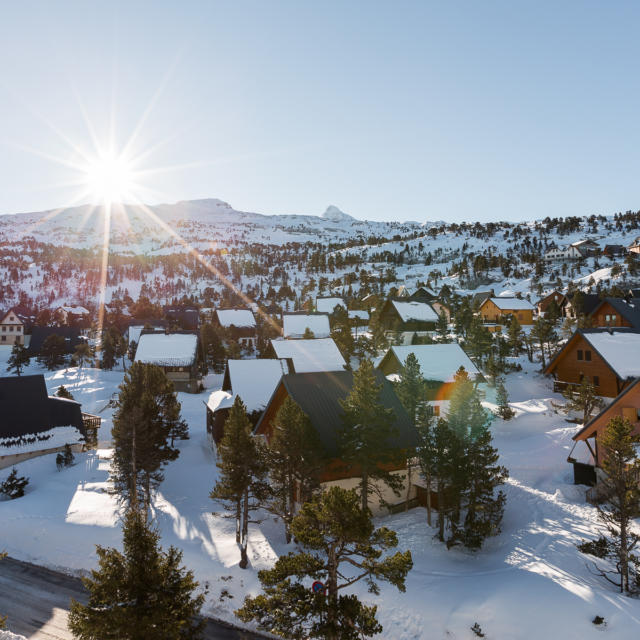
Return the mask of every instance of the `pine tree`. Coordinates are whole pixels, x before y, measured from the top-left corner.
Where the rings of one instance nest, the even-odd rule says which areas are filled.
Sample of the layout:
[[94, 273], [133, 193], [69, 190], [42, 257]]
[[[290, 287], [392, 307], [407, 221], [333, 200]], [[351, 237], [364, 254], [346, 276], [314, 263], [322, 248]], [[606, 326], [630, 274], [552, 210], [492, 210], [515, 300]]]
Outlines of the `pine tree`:
[[383, 465], [400, 461], [401, 454], [389, 448], [388, 441], [395, 432], [393, 412], [380, 403], [381, 384], [377, 383], [372, 362], [365, 358], [353, 376], [353, 387], [345, 399], [340, 401], [343, 411], [344, 430], [341, 435], [341, 460], [359, 470], [360, 475], [360, 492], [363, 510], [368, 510], [368, 499], [371, 494], [377, 493], [376, 480], [384, 483], [398, 495], [403, 484], [402, 479], [386, 470]]
[[63, 337], [56, 334], [50, 334], [44, 341], [37, 357], [38, 362], [50, 370], [56, 369], [65, 363], [66, 345]]
[[597, 505], [598, 515], [605, 528], [605, 534], [599, 541], [600, 549], [594, 553], [598, 543], [588, 542], [578, 546], [583, 551], [610, 560], [608, 567], [595, 567], [597, 573], [620, 589], [621, 593], [637, 593], [640, 589], [640, 559], [635, 552], [640, 542], [640, 536], [632, 526], [634, 520], [640, 512], [640, 459], [638, 452], [640, 437], [631, 423], [627, 419], [615, 416], [609, 423], [602, 437], [598, 439], [598, 449], [604, 457], [601, 464], [605, 474], [598, 487], [604, 499], [602, 504]]
[[60, 385], [57, 390], [55, 395], [58, 397], [67, 399], [72, 400], [74, 400], [74, 398], [70, 391], [63, 385]]
[[177, 458], [180, 452], [170, 444], [176, 436], [176, 430], [181, 430], [180, 404], [177, 400], [172, 384], [160, 367], [135, 361], [125, 375], [119, 393], [113, 418], [112, 436], [114, 445], [114, 452], [111, 474], [115, 489], [123, 501], [129, 504], [142, 500], [146, 506], [150, 505], [152, 493], [164, 478], [162, 470], [168, 462]]
[[419, 437], [419, 445], [416, 450], [416, 455], [421, 471], [426, 483], [427, 501], [427, 516], [428, 524], [430, 527], [432, 523], [431, 514], [432, 509], [431, 498], [432, 489], [436, 476], [436, 457], [437, 453], [435, 447], [435, 431], [432, 421], [431, 408], [425, 403], [418, 408], [416, 419], [416, 427]]
[[483, 427], [480, 433], [471, 438], [465, 456], [467, 468], [467, 485], [464, 491], [463, 499], [466, 510], [463, 528], [461, 532], [461, 542], [469, 549], [480, 549], [485, 538], [499, 533], [506, 500], [505, 494], [501, 490], [496, 494], [497, 487], [503, 484], [508, 477], [508, 472], [505, 467], [498, 465], [499, 455], [496, 449], [492, 445], [491, 433], [487, 427]]
[[111, 331], [106, 331], [103, 337], [101, 347], [102, 353], [101, 364], [101, 368], [105, 370], [112, 370], [116, 363], [116, 352], [117, 346]]
[[12, 348], [10, 356], [7, 362], [7, 371], [11, 372], [15, 371], [16, 375], [20, 376], [24, 368], [30, 364], [30, 358], [28, 350], [23, 344], [15, 343]]
[[[374, 529], [369, 512], [360, 508], [358, 494], [338, 487], [332, 487], [326, 492], [317, 496], [303, 506], [292, 522], [292, 531], [302, 550], [280, 557], [272, 569], [260, 571], [258, 575], [265, 593], [256, 597], [247, 597], [242, 608], [235, 612], [245, 622], [256, 620], [260, 627], [288, 638], [320, 638], [324, 640], [356, 640], [380, 633], [384, 630], [376, 618], [376, 606], [363, 605], [355, 594], [343, 594], [343, 590], [360, 580], [366, 580], [370, 593], [379, 594], [378, 580], [388, 582], [404, 593], [406, 576], [412, 567], [412, 560], [410, 551], [398, 552], [389, 556], [385, 552], [398, 546], [396, 533], [386, 528]], [[310, 577], [324, 585], [324, 590], [316, 592], [309, 589], [308, 581]]]
[[438, 320], [436, 326], [436, 330], [438, 337], [438, 342], [443, 343], [449, 343], [449, 333], [447, 317], [443, 310], [438, 316]]
[[524, 332], [516, 316], [512, 315], [509, 322], [507, 333], [507, 341], [511, 350], [511, 352], [514, 357], [518, 357], [522, 349]]
[[90, 596], [86, 605], [72, 600], [68, 622], [69, 628], [77, 640], [195, 640], [200, 637], [204, 621], [197, 619], [204, 600], [204, 594], [194, 595], [198, 585], [192, 573], [181, 566], [182, 553], [173, 546], [164, 552], [159, 546], [159, 533], [148, 525], [143, 514], [135, 510], [129, 510], [123, 525], [123, 551], [97, 546], [98, 569], [91, 572], [91, 576], [82, 580]]
[[305, 327], [305, 329], [303, 335], [303, 339], [315, 339], [315, 335], [313, 331], [308, 327]]
[[11, 500], [23, 497], [25, 493], [25, 489], [29, 482], [28, 477], [22, 477], [17, 475], [17, 469], [14, 467], [5, 481], [0, 484], [0, 494], [7, 496]]
[[479, 362], [482, 362], [484, 358], [488, 355], [491, 349], [493, 340], [490, 332], [483, 324], [480, 316], [474, 316], [467, 331], [464, 345], [465, 350]]
[[339, 306], [334, 313], [332, 326], [331, 335], [339, 349], [347, 364], [350, 369], [350, 361], [354, 354], [355, 346], [355, 342], [352, 334], [350, 322], [346, 311], [343, 307]]
[[535, 322], [531, 331], [531, 336], [536, 339], [539, 345], [543, 370], [546, 366], [545, 347], [550, 358], [550, 344], [557, 342], [558, 337], [554, 327], [553, 323], [542, 317], [539, 317]]
[[78, 368], [82, 368], [85, 363], [89, 361], [93, 358], [93, 352], [91, 348], [87, 342], [83, 341], [76, 346], [72, 359]]
[[586, 424], [597, 409], [601, 409], [604, 405], [602, 399], [596, 395], [595, 388], [589, 377], [584, 376], [577, 388], [569, 384], [564, 391], [563, 396], [567, 401], [565, 405], [565, 411], [568, 413], [574, 411], [582, 413], [582, 424]]
[[262, 507], [269, 495], [269, 486], [266, 481], [266, 475], [268, 470], [265, 446], [256, 438], [252, 436], [251, 424], [247, 416], [245, 405], [237, 395], [224, 426], [224, 435], [218, 447], [218, 460], [219, 478], [210, 495], [211, 499], [222, 501], [225, 510], [236, 520], [236, 541], [240, 546], [241, 558], [239, 566], [244, 569], [248, 566], [247, 546], [248, 542], [248, 528], [251, 513]]
[[498, 406], [496, 414], [504, 420], [507, 421], [514, 417], [515, 412], [509, 405], [508, 400], [508, 396], [503, 378], [499, 378], [496, 390], [496, 395]]
[[273, 435], [269, 443], [267, 454], [271, 488], [270, 510], [280, 516], [285, 524], [285, 535], [287, 544], [291, 541], [290, 525], [294, 515], [296, 502], [303, 503], [310, 499], [313, 493], [319, 486], [319, 473], [322, 461], [322, 445], [308, 417], [292, 399], [286, 398], [276, 415]]
[[[395, 385], [395, 391], [413, 424], [416, 425], [419, 411], [426, 401], [426, 387], [424, 378], [418, 361], [414, 353], [409, 353], [403, 366], [400, 372], [400, 379]], [[409, 496], [411, 489], [412, 469], [412, 462], [415, 456], [415, 450], [409, 450], [407, 453], [407, 494], [405, 502], [405, 510], [408, 510], [409, 504]]]
[[66, 444], [62, 453], [58, 453], [56, 457], [56, 465], [59, 472], [62, 468], [70, 466], [73, 464], [75, 458], [69, 444]]

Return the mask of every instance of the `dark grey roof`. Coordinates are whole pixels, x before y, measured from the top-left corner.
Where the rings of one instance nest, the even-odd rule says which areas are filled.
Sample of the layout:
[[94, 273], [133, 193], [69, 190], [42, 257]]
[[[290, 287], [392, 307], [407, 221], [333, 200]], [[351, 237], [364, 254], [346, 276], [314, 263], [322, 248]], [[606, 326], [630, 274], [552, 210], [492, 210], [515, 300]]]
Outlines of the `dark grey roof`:
[[[630, 322], [633, 328], [640, 329], [640, 298], [631, 298], [628, 302], [622, 298], [607, 297], [602, 300], [601, 303], [607, 302], [625, 319]], [[599, 305], [593, 309], [592, 314], [596, 311], [600, 305]]]
[[[331, 372], [288, 374], [283, 376], [282, 381], [289, 395], [309, 417], [319, 436], [327, 455], [338, 455], [338, 445], [339, 435], [344, 427], [343, 411], [339, 401], [345, 399], [351, 389], [353, 382], [353, 373], [349, 371]], [[382, 385], [380, 400], [383, 405], [394, 412], [397, 434], [389, 444], [392, 448], [403, 448], [417, 445], [417, 433], [395, 392], [391, 384], [380, 372], [376, 372], [377, 382]], [[262, 417], [256, 428], [260, 425]]]
[[80, 432], [84, 433], [80, 403], [62, 398], [48, 397], [44, 375], [0, 377], [0, 439], [16, 437], [33, 433], [41, 433], [58, 426], [75, 426]]
[[80, 329], [76, 327], [41, 327], [35, 326], [32, 330], [29, 348], [31, 354], [38, 354], [44, 342], [49, 336], [54, 334], [61, 336], [65, 339], [66, 349], [66, 353], [73, 353], [76, 346], [84, 340], [80, 335]]
[[182, 328], [189, 330], [196, 330], [199, 326], [199, 311], [197, 307], [185, 307], [165, 306], [163, 310], [167, 319], [170, 321], [178, 323]]

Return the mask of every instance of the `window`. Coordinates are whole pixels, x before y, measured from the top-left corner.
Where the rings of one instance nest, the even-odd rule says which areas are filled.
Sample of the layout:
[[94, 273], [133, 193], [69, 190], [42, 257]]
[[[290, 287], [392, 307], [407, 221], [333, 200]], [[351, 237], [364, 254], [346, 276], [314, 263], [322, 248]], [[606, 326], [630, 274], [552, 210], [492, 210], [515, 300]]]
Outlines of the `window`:
[[581, 372], [579, 375], [579, 381], [581, 384], [584, 378], [584, 374]]
[[595, 387], [599, 387], [599, 376], [593, 376], [593, 383]]
[[591, 351], [589, 350], [585, 350], [584, 356], [585, 354], [585, 360], [587, 361], [591, 361]]
[[6, 328], [7, 330], [6, 326], [3, 325], [2, 327], [2, 331], [5, 332], [6, 332]]
[[577, 360], [583, 360], [583, 350], [577, 350]]
[[11, 326], [13, 325], [9, 326], [9, 332], [13, 332], [13, 326]]
[[6, 336], [3, 335], [1, 338], [1, 341], [4, 342], [6, 341]]

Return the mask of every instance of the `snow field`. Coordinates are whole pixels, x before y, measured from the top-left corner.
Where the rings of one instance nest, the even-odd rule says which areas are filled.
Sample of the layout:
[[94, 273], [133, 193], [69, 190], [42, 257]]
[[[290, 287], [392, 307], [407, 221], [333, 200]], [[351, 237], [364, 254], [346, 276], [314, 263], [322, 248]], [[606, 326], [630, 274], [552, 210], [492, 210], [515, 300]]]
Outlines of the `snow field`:
[[[588, 558], [577, 551], [574, 543], [597, 534], [596, 510], [584, 501], [585, 488], [572, 485], [572, 470], [566, 461], [577, 426], [569, 423], [550, 404], [562, 399], [551, 391], [551, 382], [539, 376], [525, 359], [521, 359], [524, 371], [507, 375], [506, 384], [517, 417], [507, 423], [497, 418], [492, 425], [495, 442], [510, 473], [503, 531], [476, 554], [456, 549], [449, 551], [432, 537], [435, 531], [428, 528], [426, 510], [421, 508], [377, 519], [377, 525], [391, 527], [399, 536], [398, 550], [411, 549], [414, 567], [408, 576], [406, 594], [384, 584], [379, 597], [368, 594], [364, 585], [357, 584], [359, 597], [376, 606], [384, 631], [380, 637], [395, 639], [475, 639], [471, 628], [476, 621], [490, 640], [532, 640], [541, 638], [586, 639], [604, 633], [617, 640], [636, 639], [640, 631], [640, 601], [621, 596], [587, 570]], [[83, 403], [83, 410], [103, 416], [99, 451], [76, 455], [76, 465], [58, 472], [52, 455], [20, 463], [18, 473], [31, 477], [25, 498], [0, 503], [0, 547], [16, 558], [79, 574], [96, 566], [95, 544], [120, 547], [119, 509], [108, 483], [110, 450], [108, 445], [112, 409], [104, 408], [122, 379], [122, 371], [66, 369], [49, 373], [32, 364], [27, 373], [44, 372], [50, 394], [62, 383]], [[212, 513], [218, 507], [207, 497], [216, 480], [215, 456], [206, 438], [204, 401], [220, 382], [220, 376], [210, 376], [204, 394], [179, 394], [183, 416], [190, 425], [191, 439], [180, 443], [180, 458], [166, 467], [165, 478], [154, 504], [154, 516], [165, 547], [172, 544], [184, 551], [183, 561], [210, 590], [204, 612], [230, 621], [245, 595], [260, 593], [257, 570], [271, 566], [278, 556], [294, 547], [285, 545], [282, 524], [269, 515], [250, 529], [249, 570], [238, 569], [239, 553], [234, 536], [234, 521]], [[596, 614], [605, 617], [606, 627], [596, 627], [590, 622]], [[4, 368], [9, 349], [0, 351], [0, 368]], [[495, 406], [490, 392], [484, 406]], [[9, 470], [0, 471], [2, 481]]]

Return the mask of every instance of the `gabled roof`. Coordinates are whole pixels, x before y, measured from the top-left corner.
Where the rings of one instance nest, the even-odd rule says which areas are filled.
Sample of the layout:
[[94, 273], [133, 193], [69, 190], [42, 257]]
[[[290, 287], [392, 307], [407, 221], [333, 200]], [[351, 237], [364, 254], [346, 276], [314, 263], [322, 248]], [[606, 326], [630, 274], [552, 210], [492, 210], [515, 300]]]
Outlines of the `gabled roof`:
[[602, 329], [578, 329], [562, 348], [549, 363], [543, 373], [551, 373], [559, 358], [563, 357], [567, 350], [577, 337], [581, 336], [605, 362], [614, 374], [619, 378], [623, 380], [633, 377], [640, 377], [640, 359], [638, 355], [640, 351], [640, 332], [633, 329], [618, 328], [614, 330]]
[[[309, 418], [320, 439], [327, 454], [331, 456], [339, 455], [338, 449], [340, 433], [344, 429], [343, 411], [339, 401], [345, 399], [353, 385], [353, 373], [349, 371], [333, 372], [322, 372], [284, 375], [281, 382], [288, 394], [301, 408]], [[391, 384], [379, 371], [376, 374], [377, 382], [382, 385], [380, 396], [381, 403], [392, 410], [396, 419], [395, 426], [398, 434], [389, 441], [389, 446], [395, 448], [403, 448], [417, 445], [417, 433], [393, 389]], [[264, 413], [256, 426], [257, 433], [264, 418]]]
[[335, 307], [340, 305], [346, 309], [346, 305], [344, 301], [341, 297], [316, 297], [316, 310], [321, 313], [326, 313], [330, 314], [334, 312]]
[[330, 327], [328, 314], [323, 313], [282, 313], [283, 336], [286, 338], [302, 338], [305, 332], [308, 327], [313, 333], [315, 338], [328, 338], [330, 335]]
[[182, 334], [148, 333], [140, 336], [136, 352], [135, 361], [159, 366], [172, 367], [189, 367], [196, 361], [198, 338], [196, 334]]
[[282, 359], [291, 359], [295, 372], [300, 373], [313, 372], [342, 371], [346, 365], [345, 361], [333, 339], [329, 338], [321, 339], [283, 340], [271, 340], [271, 344], [277, 358]]
[[434, 310], [428, 303], [417, 301], [401, 301], [392, 299], [391, 304], [395, 309], [403, 322], [417, 321], [432, 322], [437, 322], [438, 318], [438, 314]]
[[62, 306], [58, 308], [66, 312], [75, 315], [89, 315], [90, 312], [85, 308], [81, 306]]
[[221, 326], [226, 327], [234, 326], [239, 328], [254, 327], [256, 326], [255, 318], [252, 312], [247, 309], [217, 309], [215, 313]]
[[640, 383], [640, 377], [639, 377], [623, 389], [621, 393], [615, 398], [597, 415], [584, 425], [582, 429], [572, 437], [574, 441], [580, 440], [588, 438], [591, 434], [589, 433], [602, 416], [603, 416], [619, 402], [623, 399], [623, 397], [637, 385]]
[[77, 345], [84, 341], [80, 334], [80, 329], [75, 327], [42, 327], [37, 326], [33, 327], [28, 350], [32, 354], [38, 354], [47, 338], [51, 335], [60, 335], [65, 341], [66, 353], [73, 353]]
[[4, 313], [0, 312], [0, 323], [4, 323], [8, 316], [13, 313], [13, 314], [20, 323], [20, 324], [24, 324], [24, 322], [20, 314], [15, 311], [14, 308], [10, 308], [7, 312]]
[[601, 306], [606, 302], [635, 328], [640, 328], [640, 298], [633, 298], [628, 301], [622, 298], [607, 297], [601, 300], [599, 304], [593, 309], [589, 315], [593, 317]]
[[[529, 301], [513, 297], [493, 297], [489, 298], [500, 310], [533, 310], [534, 306]], [[481, 306], [482, 306], [487, 302], [485, 300]]]
[[80, 403], [65, 399], [48, 396], [44, 375], [30, 375], [28, 376], [2, 377], [0, 383], [0, 440], [14, 438], [31, 434], [38, 434], [60, 426], [72, 426], [84, 433]]
[[416, 357], [424, 379], [445, 382], [453, 382], [458, 368], [463, 367], [472, 379], [482, 378], [482, 375], [458, 343], [444, 344], [395, 346], [391, 347], [378, 366], [379, 370], [383, 363], [393, 356], [399, 365], [403, 366], [409, 354], [413, 353]]
[[[221, 392], [229, 396], [224, 405], [226, 407], [228, 402], [232, 403], [236, 396], [240, 396], [246, 406], [249, 413], [264, 409], [272, 395], [278, 383], [283, 375], [288, 373], [287, 360], [275, 359], [255, 359], [251, 360], [228, 360], [225, 375], [225, 390]], [[215, 401], [222, 400], [217, 391], [209, 397]], [[209, 401], [208, 406], [214, 410]], [[227, 377], [229, 381], [227, 386]]]

